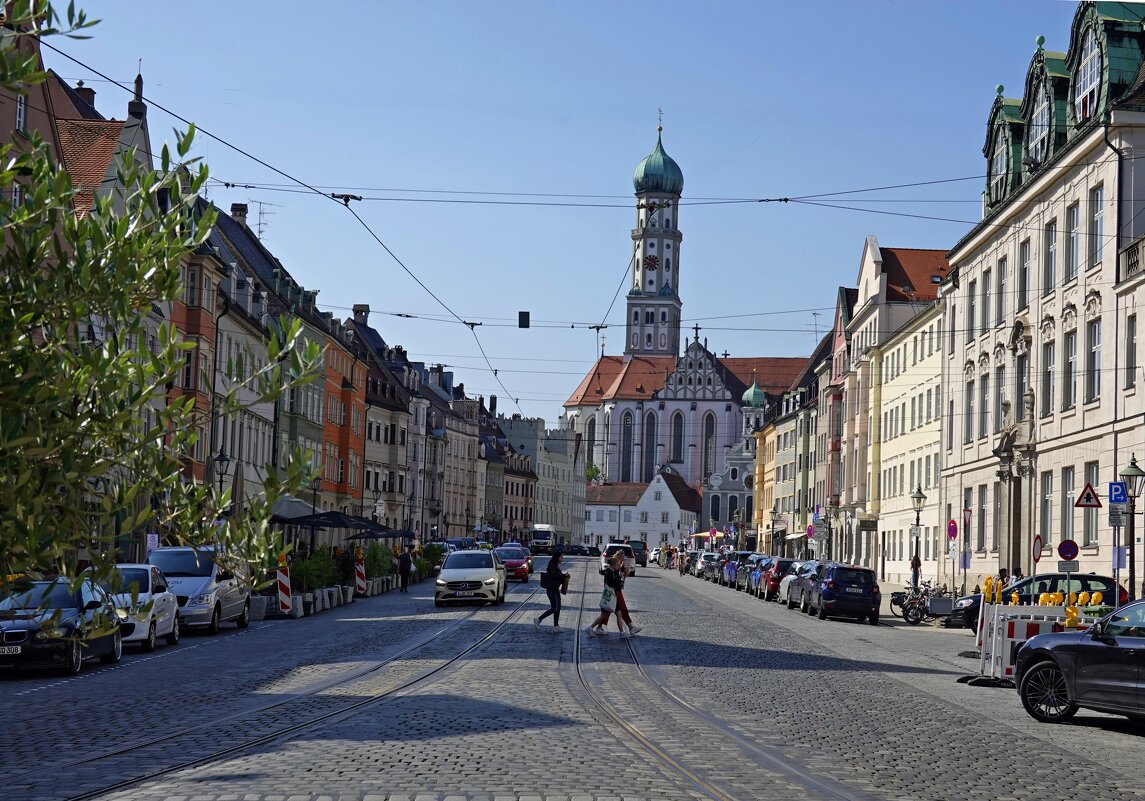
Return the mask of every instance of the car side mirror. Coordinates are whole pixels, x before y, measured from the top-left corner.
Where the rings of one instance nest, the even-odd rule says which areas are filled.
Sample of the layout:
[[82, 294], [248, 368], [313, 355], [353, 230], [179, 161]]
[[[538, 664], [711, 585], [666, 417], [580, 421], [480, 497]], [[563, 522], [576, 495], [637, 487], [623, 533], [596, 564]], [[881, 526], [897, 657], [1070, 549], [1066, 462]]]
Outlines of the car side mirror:
[[167, 586], [162, 584], [156, 584], [154, 588], [153, 587], [153, 592], [157, 594], [159, 593], [163, 593], [167, 591]]
[[216, 581], [220, 581], [219, 582], [232, 580], [234, 576], [233, 572], [229, 571], [219, 571], [216, 576]]
[[88, 600], [84, 607], [85, 611], [90, 610], [95, 610], [101, 608], [102, 604], [98, 599]]

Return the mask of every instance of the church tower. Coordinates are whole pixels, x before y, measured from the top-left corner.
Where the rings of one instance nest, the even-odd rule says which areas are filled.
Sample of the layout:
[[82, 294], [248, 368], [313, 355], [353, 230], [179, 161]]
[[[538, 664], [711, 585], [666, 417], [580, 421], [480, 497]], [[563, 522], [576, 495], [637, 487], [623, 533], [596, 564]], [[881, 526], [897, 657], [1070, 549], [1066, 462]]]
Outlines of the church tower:
[[683, 185], [682, 172], [676, 162], [664, 152], [661, 140], [662, 127], [658, 126], [658, 139], [654, 150], [637, 165], [633, 179], [636, 197], [637, 226], [630, 232], [634, 245], [633, 280], [627, 299], [626, 355], [679, 357], [681, 309], [682, 304], [678, 294], [679, 282], [681, 233], [678, 228], [678, 207]]

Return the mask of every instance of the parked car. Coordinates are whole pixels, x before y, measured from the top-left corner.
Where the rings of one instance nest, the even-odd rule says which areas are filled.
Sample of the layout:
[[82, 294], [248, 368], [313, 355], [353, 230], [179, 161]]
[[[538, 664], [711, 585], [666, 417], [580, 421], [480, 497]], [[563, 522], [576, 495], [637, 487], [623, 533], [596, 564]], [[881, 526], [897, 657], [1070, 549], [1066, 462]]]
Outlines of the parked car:
[[693, 576], [700, 578], [706, 578], [705, 574], [709, 565], [714, 564], [718, 565], [719, 553], [708, 551], [704, 551], [698, 553], [692, 561], [690, 571]]
[[793, 562], [788, 573], [781, 581], [781, 590], [783, 601], [790, 610], [800, 606], [803, 593], [806, 587], [806, 578], [808, 573], [813, 571], [819, 566], [817, 562], [810, 560]]
[[434, 603], [436, 607], [442, 607], [448, 601], [483, 601], [499, 605], [505, 600], [507, 577], [506, 568], [495, 551], [482, 549], [455, 551], [447, 556], [435, 581]]
[[1145, 679], [1140, 672], [1141, 655], [1145, 650], [1145, 599], [1121, 607], [1084, 631], [1072, 631], [1037, 635], [1024, 643], [1017, 652], [1015, 664], [1015, 684], [1023, 706], [1029, 715], [1042, 722], [1059, 723], [1068, 720], [1081, 708], [1139, 719], [1145, 718]]
[[217, 633], [222, 622], [234, 621], [239, 628], [246, 628], [250, 621], [250, 567], [241, 560], [219, 552], [213, 547], [176, 547], [155, 548], [148, 556], [147, 563], [159, 567], [168, 581], [168, 589], [175, 594], [179, 608], [179, 623], [181, 628], [201, 627], [211, 634]]
[[98, 582], [102, 588], [110, 594], [122, 618], [133, 624], [134, 629], [130, 635], [122, 636], [125, 643], [138, 642], [146, 653], [153, 651], [159, 637], [163, 637], [169, 646], [177, 644], [180, 638], [178, 603], [176, 597], [168, 588], [168, 581], [160, 569], [154, 565], [124, 563], [115, 565], [113, 574]]
[[760, 583], [760, 591], [764, 600], [780, 600], [780, 590], [781, 582], [795, 560], [783, 557], [776, 557], [769, 562]]
[[626, 571], [629, 576], [634, 576], [636, 564], [634, 551], [630, 544], [626, 543], [609, 543], [606, 547], [600, 558], [600, 572], [603, 576], [608, 560], [609, 561], [616, 552], [621, 551], [625, 554], [625, 565]]
[[590, 557], [601, 557], [601, 552], [599, 547], [595, 546], [587, 546], [587, 555]]
[[658, 564], [662, 550], [662, 549], [659, 545], [656, 547], [652, 548], [649, 554], [649, 560]]
[[719, 579], [719, 583], [724, 586], [738, 588], [738, 575], [749, 556], [754, 554], [750, 551], [736, 551], [734, 552], [729, 552], [725, 555]]
[[69, 675], [80, 673], [84, 661], [95, 656], [107, 663], [115, 663], [121, 660], [123, 635], [132, 633], [131, 624], [123, 624], [110, 594], [93, 581], [85, 579], [75, 589], [65, 577], [53, 580], [21, 581], [9, 585], [6, 596], [0, 597], [0, 668], [54, 667]]
[[821, 566], [818, 572], [809, 576], [808, 597], [808, 613], [815, 612], [821, 621], [829, 616], [851, 616], [858, 620], [867, 619], [871, 625], [878, 625], [881, 602], [881, 594], [875, 573], [872, 569], [846, 564], [829, 563]]
[[647, 567], [648, 563], [648, 548], [646, 542], [633, 540], [629, 540], [627, 544], [631, 547], [636, 565], [643, 567]]
[[703, 565], [701, 576], [704, 580], [711, 582], [716, 582], [720, 579], [726, 559], [722, 554], [715, 552], [713, 560], [706, 560]]
[[[1128, 593], [1124, 587], [1117, 586], [1112, 578], [1095, 574], [1065, 573], [1047, 573], [1020, 580], [1004, 591], [1007, 604], [1013, 591], [1018, 593], [1020, 603], [1025, 604], [1035, 603], [1042, 592], [1051, 593], [1061, 591], [1067, 599], [1070, 592], [1101, 592], [1106, 603], [1120, 605], [1128, 602]], [[956, 600], [946, 626], [952, 628], [966, 627], [976, 632], [982, 600], [982, 593], [975, 593]]]
[[525, 582], [529, 582], [529, 574], [527, 558], [523, 550], [518, 547], [506, 546], [495, 548], [494, 552], [504, 565], [507, 578]]
[[566, 546], [565, 553], [566, 555], [575, 556], [589, 556], [588, 549], [585, 545], [574, 544], [572, 545]]
[[765, 572], [773, 557], [765, 554], [756, 554], [748, 560], [743, 573], [743, 589], [749, 594], [759, 597], [761, 583]]

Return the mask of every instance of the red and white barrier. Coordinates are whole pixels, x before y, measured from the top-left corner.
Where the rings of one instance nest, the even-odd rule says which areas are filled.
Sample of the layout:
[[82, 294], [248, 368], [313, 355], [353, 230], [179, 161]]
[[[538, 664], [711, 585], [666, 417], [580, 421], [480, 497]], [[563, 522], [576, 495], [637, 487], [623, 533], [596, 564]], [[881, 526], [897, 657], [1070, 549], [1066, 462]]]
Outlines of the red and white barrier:
[[291, 587], [289, 570], [289, 566], [285, 564], [280, 564], [277, 570], [277, 582], [279, 611], [285, 615], [290, 615], [292, 610]]
[[[1031, 638], [1039, 634], [1065, 630], [1066, 606], [1020, 606], [993, 604], [984, 604], [978, 634], [980, 653], [980, 676], [996, 679], [1013, 679], [1016, 654], [1021, 645]], [[1086, 630], [1096, 618], [1079, 616], [1076, 631]]]
[[367, 591], [365, 566], [363, 560], [359, 559], [355, 563], [356, 592], [360, 594], [365, 595]]

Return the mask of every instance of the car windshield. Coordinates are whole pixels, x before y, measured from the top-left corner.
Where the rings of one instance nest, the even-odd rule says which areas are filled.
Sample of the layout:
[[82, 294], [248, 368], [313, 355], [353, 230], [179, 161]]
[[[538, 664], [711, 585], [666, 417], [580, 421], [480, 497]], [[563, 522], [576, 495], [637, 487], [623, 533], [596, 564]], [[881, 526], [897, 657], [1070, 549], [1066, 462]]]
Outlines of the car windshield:
[[791, 566], [793, 560], [785, 559], [779, 559], [774, 565], [777, 572], [781, 574], [785, 573]]
[[646, 544], [642, 542], [631, 542], [630, 546], [633, 551], [642, 551], [647, 550]]
[[197, 551], [193, 549], [180, 549], [176, 550], [155, 550], [148, 557], [148, 562], [160, 568], [166, 576], [173, 578], [178, 577], [207, 577], [212, 574], [213, 562], [213, 553], [209, 551]]
[[717, 555], [713, 553], [706, 553], [702, 555], [703, 561], [717, 561]]
[[441, 568], [450, 570], [459, 569], [490, 568], [493, 564], [493, 559], [491, 553], [478, 553], [456, 552], [448, 556]]
[[839, 582], [852, 585], [865, 586], [871, 586], [874, 582], [874, 574], [866, 570], [850, 569], [837, 569], [834, 573], [834, 579]]
[[0, 599], [0, 611], [9, 610], [32, 610], [42, 608], [47, 609], [72, 607], [75, 602], [73, 593], [66, 582], [43, 582], [33, 584], [28, 588], [21, 587], [19, 591], [6, 596]]
[[499, 548], [495, 550], [497, 556], [503, 560], [523, 560], [526, 558], [524, 552], [516, 548]]
[[149, 584], [148, 577], [149, 571], [145, 568], [117, 568], [117, 578], [102, 578], [98, 583], [104, 590], [110, 593], [123, 592], [147, 592]]

